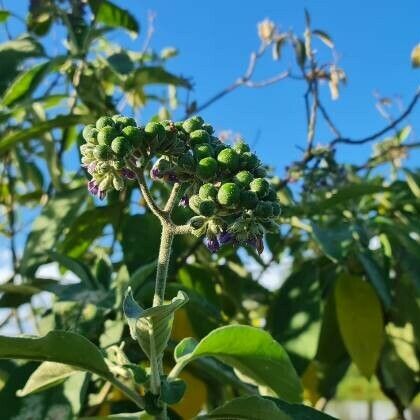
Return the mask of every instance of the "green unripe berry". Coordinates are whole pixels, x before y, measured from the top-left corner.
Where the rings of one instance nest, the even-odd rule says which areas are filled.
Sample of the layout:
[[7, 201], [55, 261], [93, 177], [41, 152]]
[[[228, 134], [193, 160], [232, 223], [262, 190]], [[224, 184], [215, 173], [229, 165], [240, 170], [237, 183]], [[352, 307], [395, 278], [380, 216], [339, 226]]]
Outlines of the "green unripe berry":
[[206, 179], [210, 179], [215, 176], [218, 166], [217, 162], [214, 158], [210, 157], [207, 157], [202, 159], [198, 162], [197, 171], [199, 177], [206, 180]]
[[217, 195], [217, 199], [219, 203], [223, 206], [229, 207], [233, 207], [239, 203], [240, 195], [240, 189], [236, 184], [232, 183], [224, 183], [220, 188]]
[[271, 203], [273, 216], [279, 216], [281, 212], [281, 207], [279, 203], [277, 202], [269, 202]]
[[119, 170], [123, 169], [126, 165], [127, 164], [123, 161], [125, 160], [116, 160], [112, 162], [112, 166], [117, 170]]
[[239, 163], [239, 155], [232, 149], [230, 148], [226, 148], [219, 152], [217, 156], [217, 160], [221, 168], [222, 168], [226, 170], [233, 171], [232, 172], [238, 169]]
[[245, 170], [237, 173], [234, 178], [235, 183], [237, 183], [240, 187], [247, 188], [248, 188], [249, 184], [253, 181], [254, 177], [249, 171], [245, 171]]
[[114, 176], [113, 179], [113, 185], [114, 189], [118, 191], [122, 191], [124, 189], [125, 185], [124, 179], [122, 177], [118, 176]]
[[189, 206], [191, 210], [198, 214], [200, 213], [200, 205], [202, 202], [201, 198], [197, 195], [192, 195], [189, 199]]
[[93, 124], [88, 124], [83, 130], [82, 135], [85, 141], [92, 143], [95, 143], [97, 138], [98, 132], [98, 131]]
[[265, 198], [265, 200], [270, 201], [277, 201], [277, 193], [271, 186], [269, 190], [269, 191]]
[[113, 140], [118, 136], [118, 132], [115, 127], [107, 126], [100, 129], [97, 136], [97, 140], [100, 145], [105, 145], [110, 146]]
[[149, 122], [145, 127], [144, 131], [145, 131], [146, 135], [150, 140], [154, 140], [161, 141], [164, 139], [166, 134], [165, 129], [160, 123], [153, 122]]
[[133, 127], [137, 126], [136, 121], [132, 118], [123, 116], [119, 116], [116, 120], [116, 125], [120, 130], [126, 127], [133, 126]]
[[241, 140], [239, 141], [233, 145], [233, 149], [239, 154], [242, 154], [246, 152], [250, 152], [250, 148], [249, 147], [244, 141]]
[[204, 143], [209, 143], [210, 141], [210, 136], [207, 131], [200, 129], [194, 131], [190, 133], [190, 140], [191, 146], [193, 146]]
[[266, 177], [267, 176], [267, 172], [265, 168], [262, 166], [260, 166], [255, 169], [254, 168], [254, 173], [255, 177], [262, 178]]
[[213, 200], [202, 200], [200, 204], [199, 205], [199, 213], [204, 216], [208, 217], [212, 216], [215, 212], [216, 208], [216, 206]]
[[199, 197], [204, 200], [209, 200], [209, 199], [213, 200], [216, 199], [218, 190], [217, 189], [213, 184], [209, 183], [205, 183], [200, 187], [199, 192]]
[[119, 157], [121, 158], [126, 156], [130, 151], [132, 147], [131, 144], [125, 137], [119, 136], [114, 139], [111, 144], [111, 148], [114, 153]]
[[130, 126], [126, 126], [128, 127], [123, 128], [122, 133], [125, 138], [130, 142], [132, 146], [136, 148], [141, 146], [145, 142], [146, 138], [146, 136], [144, 130], [138, 127]]
[[115, 125], [115, 124], [114, 120], [110, 117], [104, 116], [105, 117], [100, 117], [96, 122], [96, 128], [99, 130], [105, 127], [114, 127]]
[[192, 133], [192, 132], [201, 128], [204, 122], [202, 118], [198, 116], [195, 116], [190, 118], [183, 122], [182, 127], [187, 133]]
[[203, 228], [206, 222], [206, 218], [202, 216], [193, 216], [189, 221], [190, 226], [195, 230]]
[[96, 159], [103, 161], [109, 160], [112, 155], [112, 152], [109, 146], [102, 144], [103, 145], [99, 145], [95, 146], [93, 153]]
[[214, 133], [214, 129], [212, 125], [208, 124], [203, 124], [202, 127], [202, 129], [206, 131], [211, 135]]
[[242, 191], [240, 195], [240, 203], [243, 208], [250, 210], [255, 209], [259, 201], [258, 197], [256, 193], [252, 191]]
[[200, 144], [194, 147], [194, 154], [197, 160], [200, 160], [206, 157], [210, 157], [213, 155], [213, 151], [212, 147], [208, 144]]
[[270, 186], [267, 180], [263, 178], [255, 178], [250, 184], [250, 190], [254, 192], [258, 195], [259, 198], [263, 198], [268, 194]]
[[260, 201], [257, 205], [254, 212], [257, 217], [264, 218], [268, 218], [273, 216], [273, 208], [270, 202]]
[[256, 155], [250, 152], [245, 152], [240, 155], [240, 167], [248, 170], [252, 170], [259, 166], [260, 162]]

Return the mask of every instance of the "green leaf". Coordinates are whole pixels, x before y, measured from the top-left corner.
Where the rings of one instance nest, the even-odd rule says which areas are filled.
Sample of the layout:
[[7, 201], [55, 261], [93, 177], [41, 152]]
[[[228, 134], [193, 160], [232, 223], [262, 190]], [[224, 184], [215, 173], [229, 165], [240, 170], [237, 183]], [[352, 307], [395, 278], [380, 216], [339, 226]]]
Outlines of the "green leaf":
[[281, 400], [274, 398], [269, 397], [265, 397], [265, 399], [274, 402], [278, 408], [279, 408], [293, 419], [304, 420], [338, 420], [333, 417], [320, 411], [314, 409], [308, 406], [300, 404], [289, 404]]
[[0, 143], [0, 155], [5, 153], [15, 146], [17, 143], [21, 143], [38, 138], [43, 134], [49, 132], [54, 129], [68, 127], [79, 124], [87, 124], [92, 121], [92, 117], [85, 115], [61, 115], [46, 121], [40, 122], [27, 129], [21, 129], [18, 131], [11, 132], [3, 136], [2, 140]]
[[325, 32], [321, 30], [314, 30], [313, 29], [312, 34], [318, 37], [324, 44], [330, 48], [334, 48], [334, 44], [330, 36]]
[[48, 261], [48, 253], [53, 249], [56, 242], [63, 232], [64, 229], [73, 221], [83, 202], [86, 194], [85, 188], [76, 188], [78, 189], [69, 190], [58, 194], [52, 199], [48, 203], [34, 222], [26, 243], [21, 264], [21, 272], [28, 275], [33, 274], [39, 265]]
[[40, 366], [33, 372], [22, 390], [18, 391], [18, 396], [23, 397], [32, 393], [41, 391], [60, 384], [72, 375], [80, 371], [68, 365], [54, 362], [47, 362], [40, 363]]
[[4, 23], [10, 16], [10, 12], [6, 10], [2, 9], [1, 11], [0, 9], [0, 23]]
[[264, 398], [256, 396], [249, 396], [245, 397], [237, 398], [226, 403], [222, 406], [217, 408], [205, 415], [198, 417], [198, 419], [204, 420], [208, 419], [225, 420], [229, 419], [242, 420], [266, 420], [270, 419], [281, 420], [290, 420], [294, 419], [281, 410], [274, 402]]
[[24, 35], [16, 39], [0, 44], [0, 61], [2, 64], [0, 67], [0, 94], [2, 94], [8, 86], [11, 81], [17, 76], [17, 70], [19, 65], [27, 58], [44, 56], [45, 54], [44, 50], [41, 44], [32, 37], [27, 35]]
[[153, 84], [168, 84], [187, 88], [191, 88], [190, 82], [186, 79], [182, 77], [177, 76], [168, 72], [162, 67], [142, 67], [134, 71], [127, 80], [126, 85], [127, 89], [134, 88], [137, 86], [141, 86]]
[[3, 97], [3, 104], [7, 106], [13, 105], [18, 101], [25, 98], [35, 90], [46, 75], [58, 64], [63, 62], [65, 58], [59, 56], [49, 61], [32, 67], [28, 70], [21, 73], [19, 75], [13, 82], [6, 91]]
[[144, 411], [141, 412], [135, 413], [124, 413], [114, 414], [107, 416], [82, 417], [77, 418], [80, 420], [154, 420], [156, 416], [150, 415]]
[[92, 274], [87, 266], [80, 261], [59, 253], [52, 251], [48, 253], [48, 254], [52, 259], [75, 274], [85, 285], [86, 288], [91, 289], [96, 288], [95, 280]]
[[157, 259], [140, 267], [131, 275], [129, 283], [132, 290], [134, 294], [138, 294], [137, 293], [145, 283], [150, 276], [156, 271], [157, 263]]
[[166, 403], [170, 405], [178, 403], [184, 395], [186, 390], [186, 383], [181, 379], [176, 379], [168, 381], [166, 380], [162, 382], [160, 399]]
[[368, 378], [374, 373], [384, 341], [384, 323], [381, 305], [372, 286], [361, 278], [344, 274], [338, 278], [335, 288], [335, 296], [337, 315], [340, 331], [346, 348], [352, 359], [362, 374]]
[[295, 56], [297, 63], [300, 67], [304, 67], [306, 60], [306, 55], [305, 44], [303, 40], [301, 39], [296, 39], [294, 42]]
[[404, 171], [406, 178], [407, 185], [408, 185], [411, 191], [414, 196], [415, 197], [419, 199], [420, 197], [420, 187], [415, 178], [415, 177], [411, 171], [407, 169], [404, 170]]
[[412, 66], [413, 68], [417, 68], [420, 67], [420, 44], [417, 44], [413, 49], [411, 55], [411, 60]]
[[389, 278], [385, 270], [380, 267], [369, 251], [365, 251], [357, 254], [359, 260], [366, 272], [368, 279], [375, 289], [386, 309], [390, 307], [392, 299], [390, 289]]
[[[257, 328], [241, 325], [231, 325], [216, 329], [202, 339], [192, 351], [186, 354], [184, 348], [191, 349], [191, 342], [188, 338], [188, 346], [183, 339], [175, 350], [175, 355], [184, 354], [176, 360], [183, 367], [196, 358], [212, 356], [233, 367], [241, 373], [261, 385], [269, 387], [280, 397], [290, 402], [300, 402], [302, 390], [300, 382], [295, 370], [285, 350], [266, 332]], [[178, 350], [179, 345], [184, 351]]]
[[[174, 312], [189, 301], [187, 295], [183, 292], [179, 290], [178, 294], [170, 303], [146, 309], [141, 308], [134, 299], [130, 287], [125, 297], [123, 307], [124, 313], [127, 320], [132, 338], [138, 341], [139, 344], [147, 356], [150, 358], [152, 354], [158, 355], [162, 354], [166, 347], [171, 334], [172, 327], [174, 316]], [[150, 334], [153, 331], [154, 345], [152, 346]]]
[[105, 0], [88, 0], [96, 17], [96, 21], [110, 27], [120, 27], [126, 29], [133, 36], [137, 36], [140, 30], [139, 25], [136, 19], [128, 10], [121, 8], [115, 4], [109, 1]]
[[333, 261], [336, 263], [345, 257], [347, 248], [352, 240], [352, 234], [349, 226], [345, 224], [337, 224], [331, 227], [325, 227], [312, 223], [312, 236], [318, 244], [323, 252]]
[[105, 378], [110, 378], [112, 375], [99, 349], [92, 343], [81, 335], [67, 331], [51, 331], [45, 336], [37, 338], [13, 337], [0, 336], [0, 358], [31, 360], [56, 362], [72, 366], [81, 370], [89, 371], [97, 374]]
[[107, 57], [107, 61], [116, 72], [125, 75], [130, 73], [134, 68], [134, 64], [133, 62], [127, 53], [123, 52], [119, 52], [119, 53], [112, 54], [111, 56]]

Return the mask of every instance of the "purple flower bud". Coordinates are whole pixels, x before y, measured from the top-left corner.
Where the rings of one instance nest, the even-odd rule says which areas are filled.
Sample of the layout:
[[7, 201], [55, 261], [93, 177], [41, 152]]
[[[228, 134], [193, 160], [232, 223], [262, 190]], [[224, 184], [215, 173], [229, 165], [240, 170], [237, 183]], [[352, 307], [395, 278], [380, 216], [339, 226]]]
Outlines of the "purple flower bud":
[[234, 242], [235, 237], [234, 236], [232, 233], [225, 231], [223, 231], [219, 236], [219, 243], [222, 245], [228, 244]]
[[220, 249], [220, 245], [216, 237], [213, 238], [207, 238], [206, 243], [207, 248], [208, 248], [211, 253], [215, 253]]
[[178, 178], [175, 173], [171, 173], [167, 174], [167, 181], [172, 182], [178, 182], [179, 179]]
[[154, 167], [153, 167], [151, 171], [151, 177], [153, 180], [157, 180], [161, 178], [162, 176], [162, 175], [159, 170], [158, 168]]
[[179, 207], [180, 206], [185, 208], [189, 206], [189, 197], [185, 195], [180, 199], [179, 203]]
[[135, 173], [131, 170], [127, 168], [123, 168], [121, 171], [121, 176], [129, 180], [134, 180], [135, 178]]
[[93, 195], [97, 195], [99, 189], [98, 186], [94, 180], [92, 180], [88, 182], [88, 191]]
[[246, 243], [250, 246], [254, 247], [257, 251], [259, 255], [260, 254], [263, 252], [264, 248], [264, 246], [263, 241], [261, 236], [258, 236], [247, 240]]
[[106, 191], [100, 190], [98, 192], [98, 196], [100, 200], [103, 200], [106, 196]]
[[88, 173], [92, 175], [96, 168], [96, 162], [92, 162], [91, 164], [87, 165], [87, 169]]

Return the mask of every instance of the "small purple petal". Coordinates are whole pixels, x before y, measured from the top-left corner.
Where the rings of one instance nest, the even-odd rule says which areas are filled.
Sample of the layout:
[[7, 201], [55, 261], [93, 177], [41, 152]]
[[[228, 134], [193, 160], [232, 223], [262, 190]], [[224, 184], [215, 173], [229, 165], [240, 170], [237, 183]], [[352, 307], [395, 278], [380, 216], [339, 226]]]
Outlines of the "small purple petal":
[[134, 180], [135, 178], [135, 173], [131, 170], [127, 168], [123, 168], [121, 171], [121, 175], [127, 179], [130, 180]]
[[98, 186], [94, 180], [92, 180], [88, 182], [88, 190], [91, 194], [96, 195], [97, 195], [99, 189]]
[[221, 245], [230, 244], [228, 243], [234, 242], [234, 235], [229, 232], [225, 231], [219, 235], [219, 241]]
[[93, 174], [94, 170], [95, 172], [96, 166], [96, 162], [93, 162], [87, 166], [87, 170], [89, 174]]
[[106, 196], [106, 191], [100, 190], [98, 192], [98, 196], [100, 200], [103, 200]]
[[171, 173], [167, 174], [167, 180], [170, 182], [178, 182], [179, 179], [178, 178], [175, 173]]
[[180, 206], [185, 208], [189, 206], [189, 197], [185, 195], [186, 196], [183, 196], [180, 200], [179, 204]]
[[215, 253], [220, 249], [220, 245], [217, 239], [218, 238], [207, 238], [206, 245], [209, 250], [211, 253]]
[[153, 180], [157, 180], [161, 178], [162, 176], [162, 175], [159, 170], [159, 169], [154, 167], [153, 169], [152, 167], [151, 173], [151, 177]]

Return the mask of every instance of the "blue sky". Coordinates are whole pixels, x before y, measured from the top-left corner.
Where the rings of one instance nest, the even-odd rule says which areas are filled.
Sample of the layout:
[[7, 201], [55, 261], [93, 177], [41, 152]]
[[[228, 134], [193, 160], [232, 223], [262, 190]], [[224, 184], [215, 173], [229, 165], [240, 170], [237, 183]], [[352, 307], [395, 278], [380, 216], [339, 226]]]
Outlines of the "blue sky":
[[[416, 0], [406, 0], [402, 3], [381, 0], [339, 2], [331, 0], [297, 0], [293, 1], [263, 0], [258, 2], [233, 0], [197, 2], [190, 0], [167, 1], [163, 0], [113, 0], [137, 16], [142, 24], [142, 35], [134, 40], [121, 33], [112, 37], [124, 47], [140, 50], [146, 33], [148, 10], [157, 14], [152, 46], [156, 50], [169, 46], [178, 47], [180, 54], [168, 64], [172, 71], [193, 78], [195, 88], [191, 98], [201, 103], [232, 82], [246, 70], [250, 52], [258, 48], [257, 23], [267, 17], [278, 24], [281, 30], [293, 30], [300, 33], [304, 30], [304, 8], [310, 12], [313, 28], [323, 29], [332, 37], [339, 57], [339, 65], [347, 72], [348, 84], [342, 91], [339, 101], [331, 101], [327, 85], [322, 86], [322, 97], [325, 105], [344, 135], [357, 138], [371, 133], [384, 126], [385, 122], [375, 108], [375, 90], [384, 96], [400, 97], [402, 106], [408, 103], [419, 82], [420, 70], [412, 70], [410, 63], [410, 53], [415, 44], [420, 42], [420, 3]], [[264, 160], [276, 168], [279, 174], [283, 174], [284, 166], [301, 155], [296, 145], [305, 146], [306, 132], [303, 96], [305, 87], [302, 81], [288, 80], [264, 89], [240, 88], [201, 113], [218, 130], [229, 129], [244, 136], [255, 148]], [[290, 67], [293, 57], [286, 53], [281, 62], [273, 62], [270, 55], [259, 63], [254, 78], [263, 79]], [[362, 148], [343, 146], [338, 155], [345, 160], [360, 163], [366, 158], [371, 146]], [[4, 5], [25, 14], [28, 2], [4, 0]], [[331, 139], [331, 135], [322, 122], [316, 141], [322, 142]], [[144, 114], [145, 118], [154, 114], [158, 107], [150, 107]], [[410, 119], [414, 126], [420, 115], [418, 108]], [[318, 49], [322, 58], [329, 50], [321, 45]], [[420, 163], [418, 156], [411, 157], [411, 163]], [[394, 115], [399, 115], [395, 108]]]

